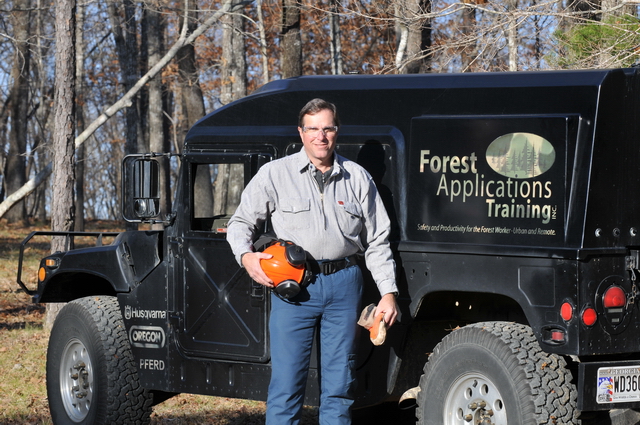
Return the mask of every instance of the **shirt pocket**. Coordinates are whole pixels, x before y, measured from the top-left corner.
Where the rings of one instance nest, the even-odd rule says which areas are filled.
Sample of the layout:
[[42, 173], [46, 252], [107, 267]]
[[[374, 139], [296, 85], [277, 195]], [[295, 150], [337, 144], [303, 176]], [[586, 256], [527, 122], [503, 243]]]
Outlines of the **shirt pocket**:
[[310, 199], [306, 198], [286, 198], [281, 201], [281, 208], [283, 220], [286, 226], [295, 229], [306, 229], [310, 227], [311, 218], [310, 205]]
[[357, 238], [362, 230], [363, 216], [362, 208], [359, 204], [347, 201], [337, 201], [337, 220], [343, 235], [352, 238]]

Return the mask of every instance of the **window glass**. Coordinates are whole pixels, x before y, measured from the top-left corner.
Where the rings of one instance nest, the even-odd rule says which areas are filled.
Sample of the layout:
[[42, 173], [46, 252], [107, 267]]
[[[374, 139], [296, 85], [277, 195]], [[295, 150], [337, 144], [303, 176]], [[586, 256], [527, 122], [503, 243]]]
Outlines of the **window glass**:
[[225, 233], [228, 221], [235, 211], [240, 202], [241, 193], [244, 189], [245, 175], [245, 165], [241, 163], [221, 163], [217, 164], [194, 164], [192, 176], [193, 181], [192, 230], [209, 231], [216, 233]]

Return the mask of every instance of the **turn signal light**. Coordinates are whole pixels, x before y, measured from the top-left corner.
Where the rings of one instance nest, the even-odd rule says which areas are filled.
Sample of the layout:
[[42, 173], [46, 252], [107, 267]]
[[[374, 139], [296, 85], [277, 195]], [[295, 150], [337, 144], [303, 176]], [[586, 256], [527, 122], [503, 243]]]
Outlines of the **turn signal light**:
[[592, 326], [596, 323], [597, 319], [597, 314], [594, 308], [590, 307], [588, 307], [583, 310], [582, 315], [582, 322], [587, 326]]
[[46, 270], [44, 267], [40, 267], [38, 273], [38, 278], [40, 282], [44, 281], [46, 277]]
[[611, 308], [622, 307], [626, 305], [626, 295], [623, 289], [619, 286], [610, 286], [605, 292], [603, 298], [603, 304], [604, 308]]
[[40, 282], [44, 281], [47, 275], [48, 270], [57, 269], [60, 264], [60, 259], [56, 257], [46, 258], [43, 261], [43, 266], [40, 267], [38, 271], [38, 278]]

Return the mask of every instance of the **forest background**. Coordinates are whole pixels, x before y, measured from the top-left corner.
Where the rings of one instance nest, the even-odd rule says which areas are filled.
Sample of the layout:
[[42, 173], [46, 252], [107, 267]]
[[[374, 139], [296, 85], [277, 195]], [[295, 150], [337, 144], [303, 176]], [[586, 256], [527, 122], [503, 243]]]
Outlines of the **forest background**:
[[[640, 62], [640, 0], [465, 0], [458, 2], [447, 0], [145, 0], [4, 0], [0, 6], [0, 216], [9, 223], [21, 222], [26, 225], [51, 219], [53, 230], [82, 230], [86, 219], [120, 220], [120, 162], [124, 155], [136, 152], [179, 152], [187, 129], [203, 115], [250, 93], [268, 81], [302, 75], [359, 73], [371, 74], [478, 72], [627, 67]], [[169, 179], [175, 179], [178, 161], [171, 167]]]

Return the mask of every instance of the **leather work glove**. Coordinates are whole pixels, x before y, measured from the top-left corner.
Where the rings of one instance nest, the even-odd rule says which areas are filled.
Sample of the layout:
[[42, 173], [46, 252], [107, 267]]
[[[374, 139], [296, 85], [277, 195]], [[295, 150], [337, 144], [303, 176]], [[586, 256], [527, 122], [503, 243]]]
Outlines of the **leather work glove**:
[[386, 336], [386, 324], [384, 320], [384, 313], [380, 313], [378, 316], [374, 317], [374, 313], [376, 308], [376, 304], [370, 304], [364, 308], [357, 323], [359, 325], [370, 331], [370, 339], [374, 345], [378, 346], [384, 343]]

